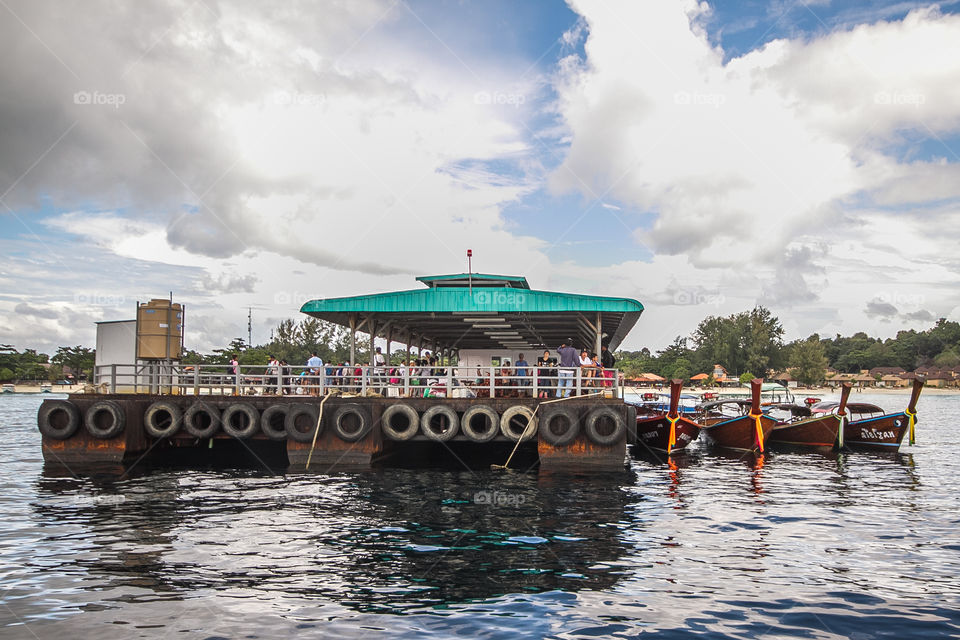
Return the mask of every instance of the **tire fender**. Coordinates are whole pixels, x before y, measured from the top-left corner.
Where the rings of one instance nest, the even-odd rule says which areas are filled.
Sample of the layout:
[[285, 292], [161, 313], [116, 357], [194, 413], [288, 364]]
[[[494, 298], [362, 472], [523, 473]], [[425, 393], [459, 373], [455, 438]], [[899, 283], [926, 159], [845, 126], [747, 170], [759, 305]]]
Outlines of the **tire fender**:
[[[534, 410], [524, 405], [513, 405], [504, 411], [500, 420], [500, 429], [502, 434], [510, 440], [515, 442], [519, 439], [523, 441], [527, 441], [533, 438], [537, 432], [537, 419], [534, 415]], [[514, 424], [518, 418], [524, 420], [526, 424]]]
[[88, 433], [95, 438], [108, 439], [118, 436], [125, 429], [125, 414], [119, 405], [115, 402], [106, 400], [93, 403], [87, 410], [85, 414], [85, 426]]
[[333, 430], [339, 438], [347, 442], [355, 442], [361, 440], [371, 432], [373, 427], [371, 415], [368, 409], [358, 404], [350, 403], [339, 406], [333, 414]]
[[[488, 442], [495, 438], [500, 432], [500, 416], [492, 407], [482, 404], [478, 404], [472, 406], [465, 411], [461, 419], [460, 429], [471, 441], [479, 443]], [[481, 430], [476, 428], [474, 422], [482, 418], [485, 429]]]
[[[585, 421], [584, 428], [587, 437], [594, 443], [601, 446], [609, 446], [614, 444], [624, 437], [626, 431], [626, 427], [624, 418], [618, 410], [609, 406], [601, 406], [590, 411]], [[613, 423], [614, 429], [606, 435], [599, 432], [599, 423], [602, 418], [609, 418]]]
[[[260, 427], [260, 415], [258, 410], [253, 405], [244, 402], [232, 404], [223, 412], [221, 419], [224, 432], [233, 437], [239, 439], [247, 439], [256, 434]], [[236, 426], [234, 422], [241, 422]]]
[[[221, 425], [220, 412], [219, 408], [214, 405], [202, 401], [198, 401], [189, 406], [184, 414], [183, 428], [187, 433], [196, 438], [209, 438], [216, 434]], [[204, 425], [205, 417], [207, 423]]]
[[580, 423], [578, 412], [570, 407], [554, 406], [546, 409], [540, 417], [538, 430], [540, 439], [553, 446], [564, 446], [574, 440], [580, 432]]
[[[297, 442], [306, 443], [312, 442], [317, 428], [317, 423], [319, 419], [319, 406], [311, 404], [293, 404], [288, 407], [284, 424], [287, 436]], [[306, 431], [302, 430], [297, 427], [306, 424], [308, 427]], [[323, 425], [321, 422], [317, 435], [323, 431]]]
[[268, 407], [261, 413], [260, 420], [260, 429], [269, 439], [278, 441], [287, 439], [288, 435], [285, 424], [288, 411], [288, 405], [282, 404], [275, 404]]
[[168, 401], [158, 401], [151, 404], [144, 413], [143, 422], [146, 433], [156, 439], [169, 438], [176, 434], [181, 428], [183, 424], [183, 410], [177, 405]]
[[[459, 433], [460, 423], [458, 415], [452, 408], [446, 405], [434, 405], [427, 410], [422, 416], [420, 422], [421, 430], [424, 435], [431, 440], [439, 442], [447, 442]], [[438, 417], [445, 418], [448, 425], [447, 430], [439, 430], [434, 426], [433, 422]]]
[[[415, 436], [419, 428], [420, 417], [415, 409], [409, 405], [404, 403], [392, 404], [383, 411], [381, 419], [381, 430], [388, 439], [396, 441], [405, 441]], [[396, 417], [401, 417], [406, 418], [407, 422], [406, 428], [398, 427], [394, 426], [393, 421]]]
[[81, 424], [81, 418], [79, 410], [73, 403], [66, 400], [49, 400], [42, 404], [38, 413], [38, 428], [43, 436], [61, 440], [67, 439], [76, 433]]

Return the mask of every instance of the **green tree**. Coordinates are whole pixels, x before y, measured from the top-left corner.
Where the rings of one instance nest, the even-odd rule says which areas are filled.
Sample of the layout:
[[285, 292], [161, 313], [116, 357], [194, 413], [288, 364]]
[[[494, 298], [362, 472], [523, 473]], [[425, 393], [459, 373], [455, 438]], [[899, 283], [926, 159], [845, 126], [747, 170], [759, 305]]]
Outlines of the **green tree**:
[[0, 382], [9, 382], [13, 381], [14, 377], [14, 373], [11, 369], [3, 366], [0, 370]]
[[739, 376], [739, 382], [742, 384], [747, 384], [757, 377], [748, 372], [745, 372]]
[[92, 372], [95, 361], [95, 350], [78, 345], [73, 347], [59, 347], [56, 353], [51, 357], [50, 361], [55, 364], [59, 365], [65, 369], [69, 368], [77, 380], [92, 377]]
[[799, 382], [808, 386], [821, 383], [825, 377], [828, 361], [825, 355], [825, 350], [817, 333], [804, 340], [793, 342], [790, 348], [789, 365], [794, 368], [794, 374]]

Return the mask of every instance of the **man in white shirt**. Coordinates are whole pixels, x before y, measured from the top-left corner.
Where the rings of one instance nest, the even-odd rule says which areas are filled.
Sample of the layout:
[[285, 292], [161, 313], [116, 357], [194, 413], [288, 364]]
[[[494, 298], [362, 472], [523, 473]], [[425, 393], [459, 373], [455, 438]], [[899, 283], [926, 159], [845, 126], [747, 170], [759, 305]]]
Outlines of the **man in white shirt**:
[[321, 359], [318, 355], [316, 351], [314, 351], [306, 363], [309, 373], [311, 385], [310, 387], [312, 395], [318, 395], [319, 391], [317, 384], [322, 373], [322, 369], [324, 365]]

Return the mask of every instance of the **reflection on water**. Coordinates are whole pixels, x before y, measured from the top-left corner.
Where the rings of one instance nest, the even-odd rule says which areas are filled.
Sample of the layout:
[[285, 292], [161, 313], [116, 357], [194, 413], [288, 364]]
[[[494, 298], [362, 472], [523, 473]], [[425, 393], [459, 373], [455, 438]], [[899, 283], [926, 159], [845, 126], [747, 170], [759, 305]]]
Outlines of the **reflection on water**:
[[696, 447], [670, 460], [634, 458], [625, 472], [592, 477], [494, 472], [382, 469], [363, 473], [268, 475], [261, 470], [101, 469], [76, 477], [69, 469], [43, 468], [34, 423], [37, 401], [4, 402], [0, 507], [7, 525], [0, 535], [3, 636], [42, 637], [63, 633], [117, 637], [172, 635], [273, 637], [314, 629], [326, 635], [464, 636], [634, 636], [643, 631], [774, 637], [828, 637], [920, 634], [947, 637], [958, 633], [960, 546], [957, 495], [960, 460], [950, 439], [949, 420], [960, 398], [925, 397], [920, 443], [901, 454], [807, 454], [723, 455]]

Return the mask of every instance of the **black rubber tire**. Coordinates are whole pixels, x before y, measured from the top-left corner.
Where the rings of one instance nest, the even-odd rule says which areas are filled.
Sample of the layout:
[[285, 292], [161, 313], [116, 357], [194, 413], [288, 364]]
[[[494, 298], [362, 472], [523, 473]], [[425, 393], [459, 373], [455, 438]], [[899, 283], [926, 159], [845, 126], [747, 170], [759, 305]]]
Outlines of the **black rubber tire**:
[[260, 429], [269, 439], [279, 441], [286, 440], [288, 436], [286, 428], [286, 418], [288, 414], [289, 405], [283, 404], [275, 404], [268, 407], [261, 413], [260, 420]]
[[[624, 437], [626, 430], [626, 426], [624, 418], [618, 410], [612, 407], [603, 406], [593, 409], [588, 415], [584, 423], [584, 429], [587, 436], [593, 443], [602, 446], [609, 446], [614, 444]], [[598, 422], [605, 417], [612, 419], [615, 428], [608, 434], [601, 434], [598, 427]]]
[[[197, 401], [187, 408], [184, 414], [183, 428], [187, 433], [196, 438], [209, 438], [216, 434], [221, 425], [220, 410], [216, 406], [201, 401]], [[208, 416], [209, 421], [205, 427], [202, 423], [198, 423], [198, 419], [202, 420], [204, 416]]]
[[[478, 404], [472, 406], [465, 411], [461, 419], [460, 428], [462, 432], [470, 441], [480, 443], [488, 442], [494, 439], [500, 432], [500, 416], [492, 407], [482, 404]], [[485, 418], [484, 423], [487, 429], [483, 430], [476, 429], [473, 422], [479, 418]]]
[[[577, 412], [569, 407], [557, 406], [549, 407], [540, 416], [538, 429], [540, 439], [552, 446], [564, 446], [574, 440], [580, 432], [580, 420]], [[559, 433], [553, 429], [558, 426], [562, 427]]]
[[[500, 432], [511, 441], [515, 442], [520, 439], [525, 442], [533, 438], [537, 432], [537, 418], [534, 414], [534, 410], [524, 405], [513, 405], [504, 411], [500, 419]], [[521, 416], [526, 417], [526, 424], [520, 426], [514, 425], [514, 420]]]
[[[333, 431], [341, 439], [347, 442], [355, 442], [361, 440], [371, 432], [373, 427], [372, 418], [368, 409], [358, 404], [351, 403], [342, 405], [333, 413]], [[360, 425], [355, 428], [349, 421], [351, 416], [356, 416]]]
[[[306, 443], [312, 442], [316, 431], [318, 436], [323, 430], [322, 422], [317, 432], [317, 424], [319, 417], [319, 406], [312, 404], [307, 404], [299, 403], [288, 405], [285, 421], [285, 429], [287, 436], [297, 442]], [[309, 427], [305, 431], [298, 429], [298, 426], [305, 426]]]
[[[260, 415], [258, 410], [253, 405], [244, 402], [232, 404], [223, 412], [221, 419], [224, 432], [233, 437], [239, 439], [248, 439], [257, 433], [260, 427]], [[245, 418], [245, 425], [238, 427], [232, 423], [239, 418], [242, 424]]]
[[81, 425], [81, 418], [79, 410], [74, 404], [66, 400], [48, 400], [43, 403], [38, 413], [38, 428], [43, 436], [60, 440], [66, 439], [74, 435]]
[[[460, 421], [456, 412], [450, 407], [446, 405], [434, 405], [424, 412], [420, 420], [420, 425], [421, 431], [428, 439], [439, 442], [446, 442], [456, 436], [459, 431]], [[436, 429], [432, 423], [436, 417], [445, 417], [449, 425], [447, 429], [442, 431]]]
[[[125, 415], [122, 409], [115, 401], [99, 401], [92, 404], [85, 413], [85, 427], [88, 433], [95, 438], [104, 439], [114, 438], [122, 433], [125, 427]], [[108, 423], [104, 426], [101, 422], [104, 413], [108, 418]]]
[[158, 401], [151, 404], [144, 413], [143, 420], [144, 429], [147, 434], [157, 439], [168, 438], [176, 434], [181, 428], [183, 424], [183, 411], [178, 405], [168, 401]]
[[[404, 403], [392, 404], [383, 411], [381, 418], [381, 430], [385, 436], [391, 440], [398, 441], [407, 441], [418, 433], [420, 417], [415, 409], [409, 405]], [[393, 425], [393, 419], [400, 418], [406, 418], [407, 422], [406, 428], [399, 428]]]

